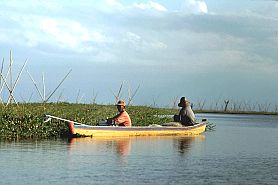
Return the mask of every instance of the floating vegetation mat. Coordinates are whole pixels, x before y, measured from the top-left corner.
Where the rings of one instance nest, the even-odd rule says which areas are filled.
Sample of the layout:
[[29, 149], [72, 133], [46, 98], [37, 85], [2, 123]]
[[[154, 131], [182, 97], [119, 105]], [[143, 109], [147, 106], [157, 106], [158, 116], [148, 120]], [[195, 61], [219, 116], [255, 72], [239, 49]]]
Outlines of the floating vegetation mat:
[[[82, 104], [58, 103], [49, 103], [45, 104], [35, 103], [30, 104], [23, 104], [6, 106], [2, 105], [0, 107], [0, 139], [14, 139], [37, 138], [35, 139], [44, 138], [54, 138], [66, 136], [68, 132], [66, 124], [64, 122], [53, 119], [49, 122], [45, 123], [43, 120], [43, 115], [48, 114], [86, 124], [91, 125], [96, 125], [100, 121], [117, 114], [117, 108], [113, 105], [104, 105]], [[176, 110], [155, 108], [144, 106], [131, 106], [126, 108], [132, 120], [133, 126], [144, 126], [154, 124], [159, 124], [171, 121], [173, 118], [165, 117], [158, 117], [153, 115], [175, 114]]]
[[[43, 121], [45, 113], [66, 119], [90, 125], [95, 125], [99, 122], [118, 113], [116, 107], [112, 105], [78, 104], [64, 103], [49, 103], [45, 104], [39, 103], [31, 103], [29, 104], [10, 105], [8, 106], [0, 105], [0, 139], [27, 139], [31, 138], [37, 139], [52, 138], [67, 137], [68, 129], [65, 122], [53, 119], [47, 123]], [[179, 111], [175, 109], [155, 108], [146, 106], [128, 106], [127, 110], [132, 120], [133, 126], [139, 126], [158, 125], [173, 121], [171, 116], [157, 116], [160, 115], [174, 115]], [[206, 131], [210, 131], [214, 130], [215, 125], [211, 123], [208, 123]]]
[[206, 132], [209, 131], [214, 131], [216, 126], [214, 123], [208, 122], [205, 130]]

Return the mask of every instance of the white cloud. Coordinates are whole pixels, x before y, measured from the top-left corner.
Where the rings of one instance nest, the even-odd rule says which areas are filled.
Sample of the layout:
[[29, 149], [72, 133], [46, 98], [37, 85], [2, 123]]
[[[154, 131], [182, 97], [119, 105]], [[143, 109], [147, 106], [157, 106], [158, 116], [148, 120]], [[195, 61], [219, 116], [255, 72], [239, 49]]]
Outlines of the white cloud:
[[[15, 14], [10, 17], [14, 22], [18, 24], [18, 29], [20, 32], [12, 28], [7, 28], [3, 30], [1, 34], [1, 38], [6, 38], [4, 37], [11, 38], [17, 40], [16, 44], [22, 45], [26, 45], [29, 47], [36, 47], [41, 44], [50, 46], [54, 48], [58, 48], [75, 51], [76, 52], [84, 52], [91, 51], [96, 45], [108, 42], [110, 41], [100, 32], [84, 26], [79, 22], [74, 20], [62, 19], [58, 19], [41, 16], [29, 15], [23, 17]], [[9, 40], [7, 39], [1, 41], [9, 42]]]
[[140, 36], [136, 34], [131, 32], [127, 32], [126, 35], [126, 41], [136, 44], [142, 40]]
[[205, 1], [197, 0], [185, 0], [185, 1], [182, 7], [183, 11], [185, 11], [187, 13], [199, 13], [204, 14], [208, 13], [208, 9], [207, 5]]
[[133, 7], [134, 7], [145, 10], [153, 10], [160, 11], [164, 12], [162, 11], [167, 11], [167, 8], [166, 8], [162, 5], [156, 2], [150, 1], [146, 3], [133, 3]]
[[82, 46], [82, 42], [103, 42], [105, 41], [105, 37], [100, 33], [96, 31], [89, 31], [88, 29], [84, 27], [78, 22], [71, 20], [61, 20], [46, 18], [48, 19], [42, 19], [40, 22], [40, 28], [46, 35], [51, 37], [61, 45], [64, 47], [69, 47], [75, 49], [80, 48], [78, 47]]
[[167, 49], [168, 46], [166, 46], [168, 45], [162, 42], [158, 41], [156, 42], [154, 42], [151, 44], [154, 49]]
[[[240, 22], [235, 18], [231, 21], [229, 17], [222, 17], [216, 15], [205, 16], [201, 19], [197, 19], [193, 16], [181, 15], [177, 12], [167, 13], [168, 10], [163, 6], [152, 1], [145, 3], [136, 3], [124, 5], [115, 0], [106, 0], [102, 5], [110, 6], [110, 10], [113, 5], [119, 8], [112, 11], [119, 11], [112, 16], [102, 9], [98, 12], [86, 16], [87, 20], [83, 23], [82, 17], [78, 17], [79, 13], [69, 12], [61, 9], [61, 14], [58, 18], [54, 18], [50, 13], [47, 17], [38, 13], [32, 15], [28, 14], [23, 15], [9, 12], [9, 19], [21, 26], [17, 28], [1, 30], [0, 37], [1, 41], [8, 42], [12, 42], [12, 38], [22, 45], [38, 49], [43, 51], [45, 44], [52, 52], [58, 50], [69, 51], [73, 54], [79, 55], [79, 52], [87, 52], [94, 61], [100, 61], [104, 57], [106, 61], [113, 62], [118, 61], [122, 62], [122, 58], [121, 54], [124, 53], [126, 60], [130, 61], [136, 58], [138, 63], [144, 64], [144, 61], [150, 61], [154, 64], [159, 64], [168, 65], [169, 61], [174, 65], [186, 62], [190, 66], [212, 66], [212, 69], [216, 66], [218, 61], [230, 61], [231, 64], [237, 61], [242, 61], [240, 57], [245, 55], [237, 51], [243, 51], [254, 46], [250, 46], [245, 44], [244, 40], [250, 36], [250, 32], [244, 32], [248, 28], [253, 27], [255, 22], [249, 23], [246, 27], [240, 26], [234, 29], [226, 29], [228, 24], [238, 26]], [[185, 5], [191, 12], [200, 13], [207, 13], [207, 7], [205, 2], [200, 0], [185, 0]], [[155, 16], [147, 11], [162, 11], [163, 16]], [[87, 8], [90, 9], [96, 5], [88, 3]], [[226, 55], [222, 55], [222, 50], [227, 51]], [[256, 40], [261, 37], [256, 33]], [[139, 11], [133, 11], [135, 7]], [[228, 55], [231, 50], [232, 56]], [[210, 25], [206, 24], [209, 20]], [[233, 35], [227, 38], [227, 35]], [[242, 41], [241, 37], [245, 37]]]
[[[213, 8], [207, 16], [189, 15], [187, 14], [208, 14], [208, 8], [205, 0], [183, 0], [183, 6], [180, 12], [174, 11], [175, 7], [168, 1], [164, 6], [155, 0], [133, 1], [114, 0], [98, 1], [83, 0], [79, 2], [71, 1], [37, 1], [18, 1], [0, 2], [0, 43], [2, 48], [13, 47], [12, 49], [26, 51], [34, 53], [33, 57], [37, 56], [36, 61], [41, 62], [47, 61], [43, 57], [54, 62], [61, 62], [61, 58], [66, 62], [91, 62], [108, 63], [113, 63], [120, 68], [124, 66], [139, 68], [144, 72], [143, 78], [149, 74], [154, 79], [166, 79], [165, 74], [169, 74], [169, 84], [164, 81], [162, 86], [173, 85], [173, 78], [185, 79], [190, 75], [196, 75], [208, 73], [212, 76], [216, 74], [223, 74], [232, 75], [236, 72], [245, 75], [251, 73], [266, 76], [272, 75], [271, 79], [277, 76], [278, 65], [276, 61], [277, 57], [277, 45], [278, 41], [276, 32], [277, 24], [277, 3], [272, 2], [271, 8], [252, 7], [248, 6], [251, 15], [236, 16], [243, 8], [240, 3], [236, 6], [242, 8], [235, 13], [233, 7], [229, 9], [233, 14], [227, 13], [227, 7], [217, 7], [220, 11]], [[206, 76], [203, 80], [206, 85], [210, 83]], [[146, 78], [150, 83], [154, 84], [151, 78]], [[211, 11], [218, 11], [212, 16]], [[153, 75], [155, 70], [159, 76]], [[132, 69], [126, 71], [131, 73]], [[100, 68], [95, 68], [97, 72]]]
[[116, 0], [105, 0], [105, 4], [111, 7], [113, 7], [113, 9], [117, 9], [121, 10], [125, 9], [124, 5], [119, 2]]
[[130, 12], [133, 14], [137, 12], [138, 11], [134, 12], [135, 9], [140, 11], [149, 12], [155, 11], [160, 12], [164, 12], [168, 11], [166, 7], [158, 3], [153, 1], [149, 1], [144, 3], [140, 2], [141, 3], [136, 2], [123, 4], [117, 0], [104, 0], [106, 1], [102, 1], [95, 3], [88, 4], [92, 9], [96, 9], [106, 13], [115, 13]]
[[167, 45], [161, 41], [159, 41], [153, 38], [147, 39], [145, 39], [137, 34], [131, 32], [127, 32], [125, 36], [124, 37], [123, 42], [125, 45], [126, 43], [128, 47], [137, 51], [145, 53], [154, 52], [152, 51], [166, 49], [167, 47]]
[[[2, 29], [1, 35], [0, 37], [2, 42], [13, 43], [13, 41], [7, 38], [12, 38], [17, 41], [16, 44], [18, 45], [32, 47], [37, 47], [40, 45], [46, 45], [52, 48], [58, 48], [67, 50], [71, 50], [75, 52], [86, 52], [90, 51], [98, 45], [105, 43], [110, 42], [102, 33], [91, 28], [87, 28], [82, 25], [76, 21], [64, 19], [58, 19], [42, 17], [38, 17], [30, 16], [30, 17], [22, 19], [18, 17], [13, 19], [19, 24], [18, 31], [11, 28]], [[1, 38], [6, 38], [5, 40]]]
[[149, 1], [145, 3], [140, 2], [142, 3], [135, 2], [131, 4], [123, 4], [116, 0], [106, 0], [102, 3], [100, 3], [99, 9], [105, 12], [115, 12], [119, 11], [122, 12], [129, 11], [133, 12], [134, 8], [135, 9], [143, 11], [153, 11], [164, 12], [168, 11], [166, 7], [158, 3], [153, 1]]

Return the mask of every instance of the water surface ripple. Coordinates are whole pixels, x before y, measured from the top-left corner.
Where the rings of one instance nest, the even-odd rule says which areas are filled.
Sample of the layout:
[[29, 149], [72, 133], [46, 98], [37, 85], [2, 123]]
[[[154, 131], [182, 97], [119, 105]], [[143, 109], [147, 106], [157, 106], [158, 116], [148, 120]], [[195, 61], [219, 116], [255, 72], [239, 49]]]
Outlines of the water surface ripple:
[[249, 185], [260, 184], [278, 185], [278, 116], [269, 116], [206, 114], [198, 114], [199, 119], [205, 117], [216, 125], [216, 131], [208, 132], [196, 137], [143, 137], [121, 138], [83, 138], [67, 140], [20, 141], [14, 142], [0, 141], [0, 174], [1, 184], [10, 185], [25, 185], [29, 184], [44, 185], [49, 184], [56, 185], [87, 184], [166, 184], [199, 184], [251, 184]]

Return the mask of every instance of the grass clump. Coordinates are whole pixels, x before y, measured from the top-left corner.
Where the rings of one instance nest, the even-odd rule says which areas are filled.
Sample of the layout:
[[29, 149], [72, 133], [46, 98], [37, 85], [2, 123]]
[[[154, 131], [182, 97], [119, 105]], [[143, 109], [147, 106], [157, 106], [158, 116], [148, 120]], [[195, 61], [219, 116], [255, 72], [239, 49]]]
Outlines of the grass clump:
[[[0, 105], [0, 138], [5, 139], [19, 139], [34, 138], [38, 139], [49, 138], [55, 138], [67, 135], [68, 131], [65, 123], [54, 119], [52, 121], [45, 123], [43, 121], [43, 115], [48, 114], [86, 124], [91, 125], [96, 125], [100, 121], [117, 114], [117, 110], [114, 105], [79, 104], [63, 103], [49, 103], [45, 104], [39, 103], [32, 103], [28, 104], [10, 105], [8, 106]], [[153, 124], [160, 124], [166, 122], [172, 121], [172, 117], [161, 117], [158, 115], [171, 115], [177, 112], [176, 110], [170, 109], [162, 109], [143, 106], [129, 106], [127, 110], [132, 120], [132, 124], [135, 126], [143, 126]]]

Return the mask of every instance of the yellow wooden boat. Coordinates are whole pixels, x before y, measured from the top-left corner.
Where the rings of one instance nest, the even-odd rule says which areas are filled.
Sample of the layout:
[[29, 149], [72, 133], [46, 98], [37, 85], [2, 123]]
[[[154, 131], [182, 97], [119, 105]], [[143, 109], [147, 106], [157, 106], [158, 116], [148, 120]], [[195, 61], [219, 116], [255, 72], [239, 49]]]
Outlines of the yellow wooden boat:
[[79, 136], [88, 137], [118, 137], [141, 136], [181, 136], [196, 135], [200, 134], [204, 132], [207, 124], [207, 120], [205, 119], [200, 122], [197, 123], [192, 126], [183, 126], [179, 127], [173, 126], [157, 126], [153, 127], [147, 126], [129, 127], [107, 126], [94, 126], [83, 124], [49, 115], [45, 115], [50, 118], [55, 118], [66, 122], [69, 128], [70, 135], [73, 137]]

